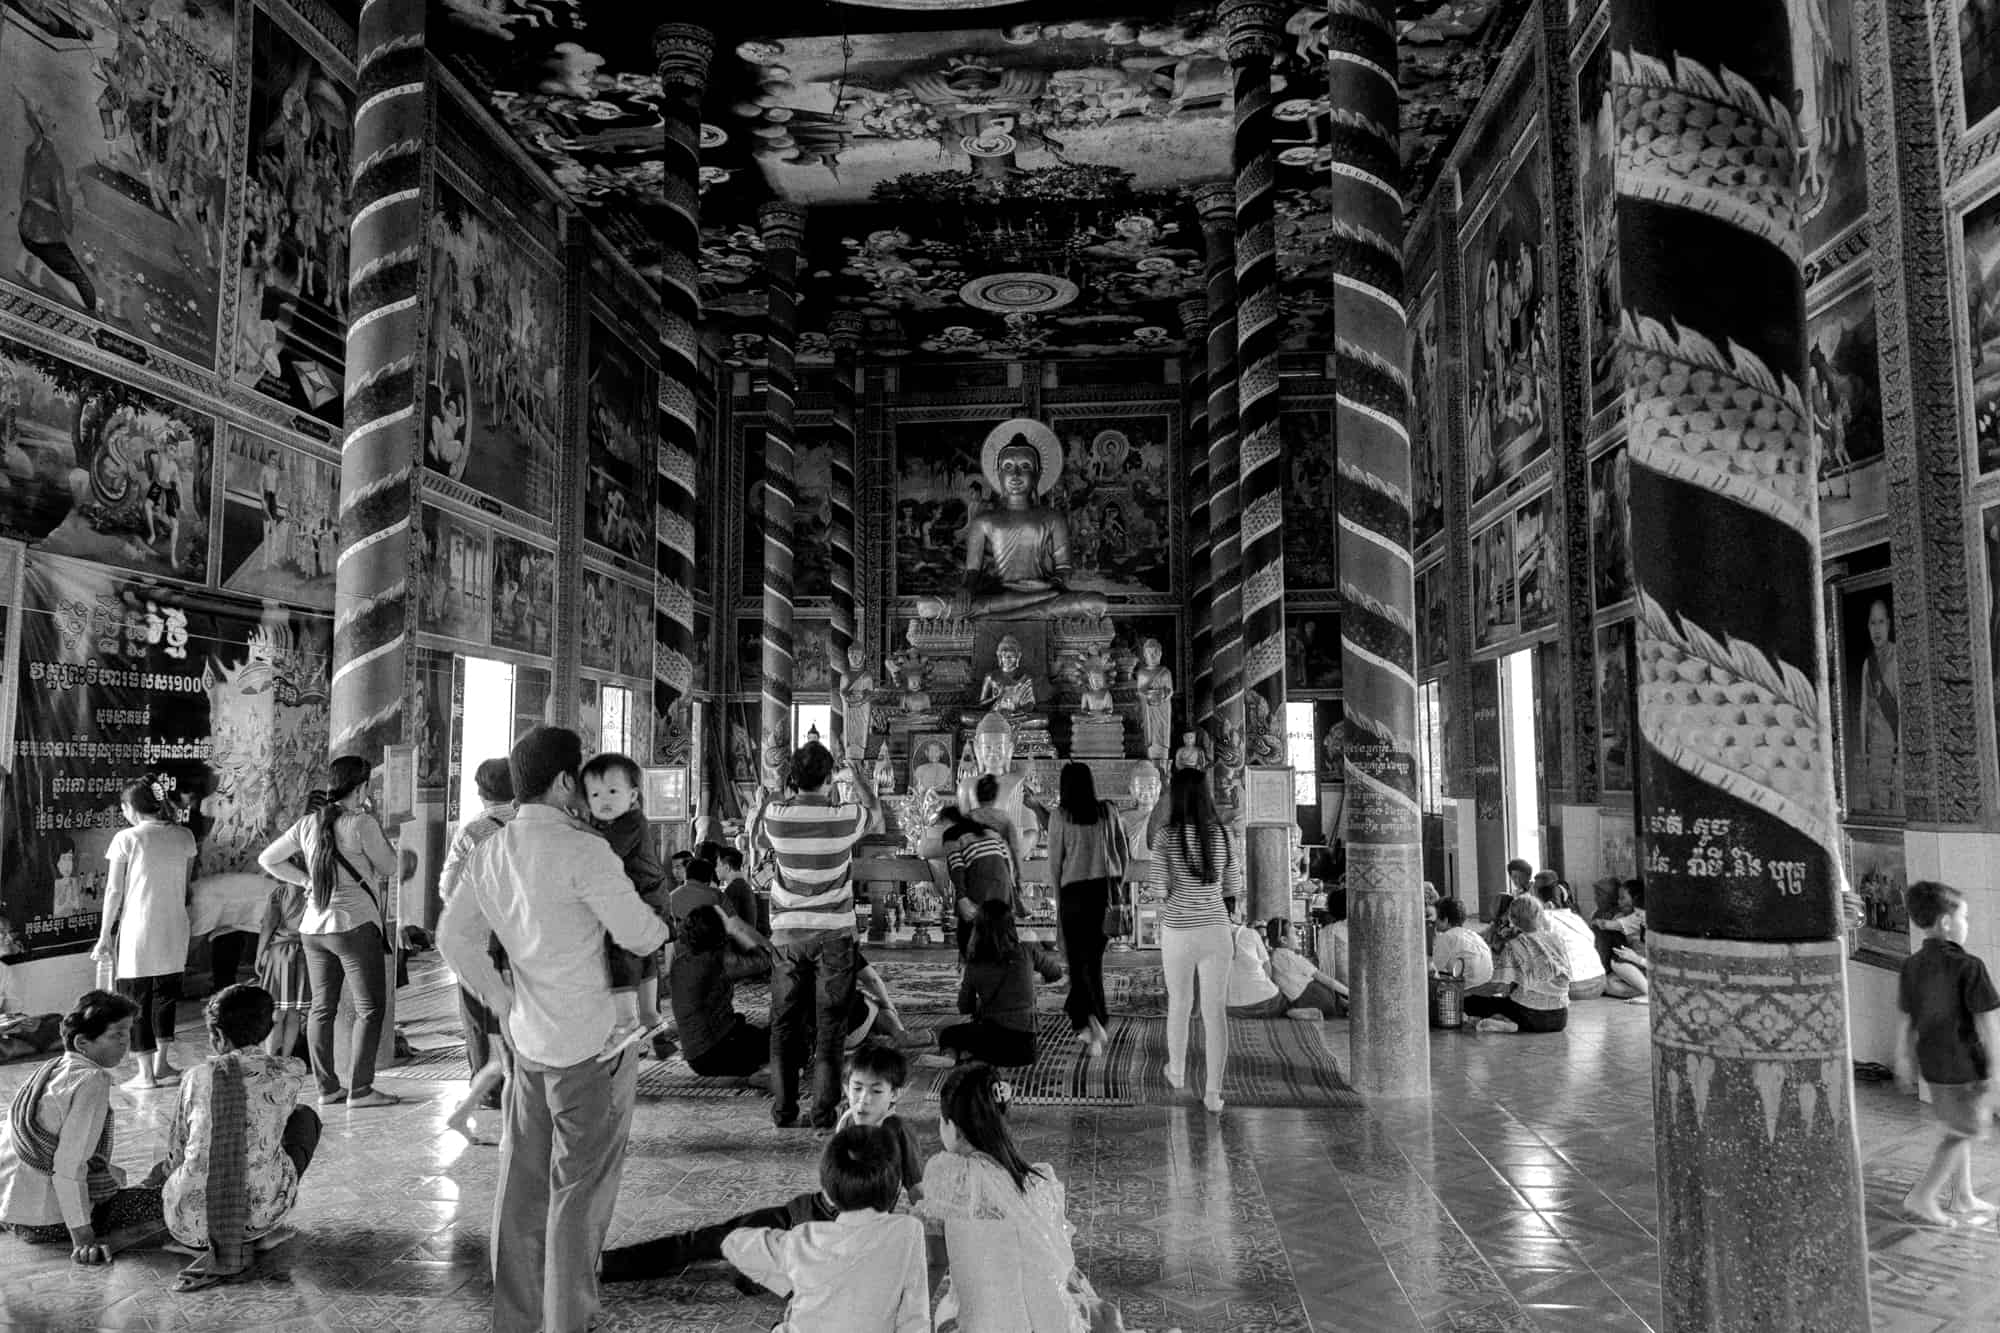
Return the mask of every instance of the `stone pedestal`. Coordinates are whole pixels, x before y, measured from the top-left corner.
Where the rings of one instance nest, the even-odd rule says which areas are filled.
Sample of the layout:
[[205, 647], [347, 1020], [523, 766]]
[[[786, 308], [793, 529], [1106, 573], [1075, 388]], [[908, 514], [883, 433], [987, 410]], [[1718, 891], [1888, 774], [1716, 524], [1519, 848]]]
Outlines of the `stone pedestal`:
[[1070, 757], [1078, 759], [1118, 759], [1124, 757], [1125, 731], [1124, 719], [1116, 713], [1106, 714], [1078, 714], [1071, 719], [1070, 730], [1071, 734]]

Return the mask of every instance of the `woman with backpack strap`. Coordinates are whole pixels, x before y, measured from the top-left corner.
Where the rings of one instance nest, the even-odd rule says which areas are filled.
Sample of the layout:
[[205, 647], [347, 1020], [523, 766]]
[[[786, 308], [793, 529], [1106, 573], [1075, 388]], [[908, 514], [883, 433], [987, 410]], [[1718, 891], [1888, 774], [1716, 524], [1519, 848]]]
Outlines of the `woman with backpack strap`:
[[[374, 1088], [374, 1067], [387, 1009], [387, 943], [383, 893], [397, 866], [397, 856], [368, 806], [369, 762], [357, 756], [341, 756], [330, 763], [326, 788], [314, 794], [318, 804], [261, 852], [258, 863], [275, 878], [300, 886], [307, 898], [300, 929], [312, 990], [307, 1039], [321, 1106], [343, 1103], [358, 1108], [392, 1105], [401, 1099]], [[351, 983], [354, 993], [348, 1080], [344, 1088], [336, 1064], [335, 1023], [344, 988]]]

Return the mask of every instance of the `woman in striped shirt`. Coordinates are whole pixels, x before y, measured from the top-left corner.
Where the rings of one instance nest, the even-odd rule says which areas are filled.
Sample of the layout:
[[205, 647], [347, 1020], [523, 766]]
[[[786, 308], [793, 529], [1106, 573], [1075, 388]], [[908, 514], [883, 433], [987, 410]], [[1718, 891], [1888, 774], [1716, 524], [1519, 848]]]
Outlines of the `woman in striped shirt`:
[[1155, 895], [1165, 894], [1161, 918], [1162, 959], [1168, 995], [1166, 1080], [1177, 1090], [1184, 1088], [1189, 1027], [1198, 980], [1206, 1053], [1205, 1107], [1213, 1114], [1223, 1110], [1221, 1089], [1228, 1048], [1227, 986], [1233, 951], [1231, 927], [1222, 899], [1243, 894], [1243, 870], [1227, 829], [1216, 813], [1205, 773], [1198, 769], [1177, 769], [1166, 794], [1164, 823], [1157, 807], [1149, 840], [1153, 853], [1148, 883]]

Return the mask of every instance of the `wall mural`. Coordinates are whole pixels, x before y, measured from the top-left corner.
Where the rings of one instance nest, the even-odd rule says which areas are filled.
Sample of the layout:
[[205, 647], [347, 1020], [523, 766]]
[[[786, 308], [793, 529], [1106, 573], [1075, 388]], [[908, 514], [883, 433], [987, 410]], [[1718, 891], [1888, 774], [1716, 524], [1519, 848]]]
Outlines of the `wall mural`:
[[1338, 552], [1333, 525], [1336, 479], [1331, 412], [1324, 411], [1280, 413], [1281, 441], [1286, 472], [1282, 503], [1286, 591], [1317, 591], [1338, 589]]
[[1968, 129], [1976, 127], [2000, 107], [2000, 0], [1960, 0], [1958, 11], [1960, 58], [1965, 123]]
[[1548, 380], [1551, 370], [1541, 177], [1544, 160], [1538, 143], [1526, 147], [1489, 208], [1465, 240], [1464, 263], [1467, 312], [1468, 463], [1474, 505], [1548, 450], [1551, 430]]
[[235, 379], [290, 406], [337, 425], [341, 421], [346, 327], [349, 223], [346, 201], [353, 98], [286, 32], [261, 10], [254, 14], [245, 224], [240, 260], [242, 275], [234, 354]]
[[1807, 318], [1807, 389], [1814, 430], [1820, 445], [1820, 523], [1825, 532], [1887, 513], [1886, 471], [1884, 466], [1875, 293], [1872, 277], [1864, 264], [1862, 279], [1846, 293]]
[[1556, 581], [1558, 577], [1558, 557], [1549, 495], [1544, 493], [1521, 507], [1515, 516], [1514, 539], [1519, 608], [1519, 628], [1522, 633], [1529, 633], [1555, 622], [1557, 607]]
[[65, 307], [83, 311], [131, 337], [207, 367], [214, 364], [232, 116], [235, 22], [232, 5], [209, 0], [77, 0], [60, 4], [9, 4], [0, 14], [0, 143], [11, 147], [0, 159], [0, 277]]
[[[1126, 416], [1061, 418], [1052, 424], [1065, 449], [1062, 474], [1043, 500], [1068, 516], [1072, 565], [1071, 588], [1115, 595], [1171, 592], [1169, 446], [1166, 416]], [[963, 533], [970, 517], [990, 502], [990, 488], [981, 473], [980, 449], [996, 421], [971, 422], [904, 422], [897, 426], [896, 595], [946, 594], [958, 587], [963, 563]]]
[[1439, 354], [1440, 308], [1433, 289], [1424, 299], [1410, 325], [1410, 372], [1411, 404], [1410, 425], [1415, 503], [1413, 511], [1413, 545], [1421, 546], [1443, 532], [1446, 478], [1445, 380]]
[[1817, 250], [1865, 216], [1867, 204], [1867, 178], [1862, 128], [1860, 75], [1855, 46], [1856, 5], [1850, 0], [1788, 0], [1801, 146], [1801, 239], [1807, 254]]
[[419, 648], [415, 684], [415, 706], [411, 713], [416, 731], [416, 760], [417, 784], [421, 791], [440, 792], [451, 786], [450, 777], [455, 681], [455, 658], [450, 652]]
[[646, 589], [587, 567], [583, 572], [583, 603], [581, 650], [583, 666], [635, 677], [650, 676], [654, 642], [653, 607]]
[[1851, 818], [1902, 817], [1904, 809], [1900, 719], [1900, 678], [1896, 642], [1894, 593], [1887, 574], [1877, 574], [1842, 588], [1835, 603], [1838, 622], [1833, 634], [1838, 646], [1844, 748], [1846, 809]]
[[1634, 637], [1632, 620], [1624, 620], [1600, 627], [1597, 633], [1597, 690], [1600, 732], [1599, 744], [1601, 789], [1605, 792], [1630, 792], [1633, 788], [1634, 765], [1633, 730]]
[[0, 527], [42, 549], [146, 572], [205, 582], [207, 573], [209, 485], [215, 425], [210, 417], [0, 337]]
[[654, 545], [652, 512], [655, 466], [651, 426], [658, 412], [654, 372], [632, 352], [626, 338], [596, 319], [590, 320], [587, 419], [588, 480], [585, 495], [585, 538], [629, 558], [650, 564]]
[[492, 620], [492, 643], [496, 646], [546, 656], [552, 651], [552, 626], [556, 573], [554, 556], [551, 552], [497, 532], [493, 537]]
[[222, 586], [233, 591], [331, 611], [333, 607], [337, 555], [338, 469], [334, 463], [298, 448], [277, 444], [231, 428], [224, 431], [224, 496], [219, 534]]
[[[792, 528], [795, 596], [800, 599], [832, 596], [832, 458], [837, 436], [831, 425], [814, 425], [799, 429], [795, 459], [795, 497]], [[754, 567], [762, 568], [761, 554]]]
[[1339, 613], [1334, 611], [1289, 611], [1286, 620], [1286, 684], [1290, 690], [1340, 690], [1343, 679]]
[[2000, 195], [1994, 195], [1968, 212], [1964, 219], [1966, 289], [1968, 302], [1974, 428], [1979, 472], [1988, 473], [2000, 468]]
[[1630, 464], [1623, 443], [1592, 460], [1590, 467], [1591, 518], [1594, 601], [1599, 610], [1631, 599], [1634, 589], [1629, 537], [1629, 504]]
[[417, 622], [423, 631], [476, 644], [485, 644], [493, 635], [495, 567], [489, 556], [490, 533], [486, 526], [439, 508], [424, 506], [422, 518]]
[[496, 230], [458, 191], [440, 181], [432, 227], [431, 320], [426, 401], [426, 462], [429, 468], [541, 519], [553, 519], [561, 406], [561, 289], [556, 278], [536, 265], [518, 241]]
[[794, 621], [794, 695], [821, 694], [831, 693], [835, 686], [830, 640], [830, 621], [825, 617], [800, 615]]
[[1517, 576], [1510, 514], [1472, 538], [1472, 570], [1474, 590], [1474, 639], [1476, 647], [1486, 647], [1514, 636], [1518, 629]]
[[1422, 667], [1428, 672], [1448, 664], [1450, 656], [1449, 640], [1450, 616], [1445, 575], [1443, 565], [1435, 565], [1417, 576], [1417, 603], [1419, 623], [1419, 648]]
[[1617, 405], [1623, 388], [1617, 350], [1619, 272], [1613, 163], [1616, 133], [1611, 90], [1609, 34], [1600, 37], [1578, 70], [1578, 153], [1585, 276], [1585, 335], [1589, 356], [1590, 410], [1594, 416]]

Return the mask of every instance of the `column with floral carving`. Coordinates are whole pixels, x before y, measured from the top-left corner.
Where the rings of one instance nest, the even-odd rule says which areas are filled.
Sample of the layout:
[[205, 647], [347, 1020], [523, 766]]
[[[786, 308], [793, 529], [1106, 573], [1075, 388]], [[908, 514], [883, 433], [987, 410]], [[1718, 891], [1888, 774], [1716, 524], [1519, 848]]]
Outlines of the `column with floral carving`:
[[1210, 757], [1219, 800], [1231, 803], [1243, 762], [1242, 743], [1244, 716], [1242, 653], [1243, 646], [1240, 479], [1235, 268], [1235, 191], [1231, 181], [1200, 184], [1192, 191], [1205, 238], [1208, 320], [1207, 367], [1208, 411], [1208, 529], [1211, 581], [1209, 620], [1212, 628], [1212, 710], [1210, 716]]

